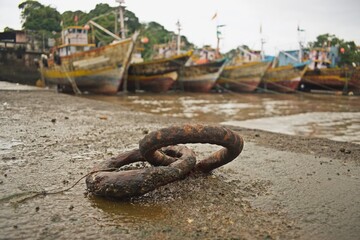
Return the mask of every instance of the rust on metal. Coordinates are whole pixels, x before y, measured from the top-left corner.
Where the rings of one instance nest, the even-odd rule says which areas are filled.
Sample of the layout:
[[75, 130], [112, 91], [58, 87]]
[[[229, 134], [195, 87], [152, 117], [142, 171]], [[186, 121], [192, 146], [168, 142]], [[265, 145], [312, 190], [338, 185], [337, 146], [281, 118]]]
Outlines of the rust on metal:
[[[86, 178], [86, 183], [88, 191], [94, 194], [106, 197], [125, 198], [142, 195], [168, 183], [182, 179], [194, 168], [196, 162], [195, 153], [190, 149], [184, 146], [171, 146], [162, 149], [162, 154], [170, 156], [177, 160], [166, 166], [154, 167], [149, 168], [121, 171], [106, 171], [106, 169], [114, 169], [135, 162], [144, 160], [139, 153], [138, 149], [123, 153], [116, 157], [102, 163], [94, 168], [94, 173], [90, 175]], [[104, 169], [104, 171], [99, 170]]]
[[244, 142], [240, 136], [228, 128], [220, 126], [206, 126], [198, 124], [186, 124], [181, 126], [174, 126], [158, 130], [150, 133], [143, 138], [139, 143], [139, 148], [142, 156], [150, 163], [157, 166], [161, 165], [165, 166], [170, 164], [176, 160], [172, 157], [164, 154], [158, 150], [166, 146], [191, 143], [206, 143], [219, 145], [224, 147], [206, 158], [198, 162], [195, 167], [195, 171], [209, 172], [235, 159], [242, 151]]
[[[188, 124], [180, 126], [173, 126], [149, 133], [139, 143], [139, 148], [119, 154], [118, 156], [102, 162], [93, 168], [92, 172], [86, 179], [86, 183], [88, 191], [94, 194], [106, 197], [121, 198], [127, 198], [142, 195], [159, 187], [186, 177], [192, 171], [199, 171], [207, 173], [235, 159], [241, 152], [243, 148], [243, 139], [237, 134], [228, 128], [220, 126], [207, 126], [196, 124]], [[188, 143], [206, 143], [219, 145], [223, 147], [206, 158], [196, 162], [195, 152], [183, 145], [177, 145]], [[154, 166], [148, 168], [128, 170], [119, 170], [120, 167], [140, 161], [148, 162]]]

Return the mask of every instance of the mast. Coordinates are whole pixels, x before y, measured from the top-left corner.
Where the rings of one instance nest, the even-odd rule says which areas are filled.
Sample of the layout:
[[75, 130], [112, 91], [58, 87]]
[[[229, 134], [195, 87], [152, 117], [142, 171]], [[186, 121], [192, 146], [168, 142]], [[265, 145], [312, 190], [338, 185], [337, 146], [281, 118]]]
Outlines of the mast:
[[266, 42], [262, 35], [262, 25], [260, 25], [260, 31], [261, 39], [260, 37], [261, 45], [261, 53], [260, 51], [261, 60], [264, 60], [265, 59], [264, 52], [264, 45]]
[[216, 30], [217, 36], [217, 41], [216, 54], [216, 58], [219, 58], [220, 56], [220, 37], [221, 35], [220, 28], [226, 26], [224, 25], [217, 25], [217, 32]]
[[123, 3], [125, 3], [125, 0], [114, 0], [119, 3], [119, 14], [120, 30], [120, 36], [123, 40], [124, 39], [126, 38], [124, 22], [124, 16], [125, 6], [122, 6]]
[[299, 45], [299, 54], [298, 58], [299, 62], [302, 62], [303, 53], [302, 52], [303, 46], [303, 42], [301, 40], [301, 32], [305, 32], [305, 30], [304, 29], [300, 29], [299, 24], [297, 28], [298, 33]]
[[179, 21], [179, 19], [176, 24], [176, 25], [178, 29], [177, 44], [177, 55], [180, 55], [180, 51], [181, 37], [180, 33], [181, 29], [181, 25]]

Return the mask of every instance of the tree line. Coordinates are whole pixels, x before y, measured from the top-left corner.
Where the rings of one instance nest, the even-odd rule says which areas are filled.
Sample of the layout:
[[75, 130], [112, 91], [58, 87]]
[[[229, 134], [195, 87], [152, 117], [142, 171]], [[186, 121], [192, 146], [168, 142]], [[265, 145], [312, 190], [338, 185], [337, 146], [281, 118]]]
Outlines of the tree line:
[[[21, 10], [22, 28], [25, 30], [40, 32], [43, 37], [52, 38], [60, 36], [61, 29], [70, 26], [77, 25], [82, 26], [86, 24], [89, 20], [93, 20], [110, 31], [115, 32], [115, 34], [119, 34], [120, 29], [115, 27], [117, 20], [118, 7], [111, 7], [107, 4], [100, 3], [96, 5], [94, 9], [87, 13], [80, 11], [66, 11], [61, 14], [53, 7], [43, 5], [37, 1], [27, 0], [17, 6]], [[148, 42], [143, 45], [143, 55], [144, 59], [149, 59], [153, 54], [153, 46], [157, 44], [165, 44], [172, 40], [176, 35], [174, 32], [166, 30], [162, 25], [156, 22], [141, 23], [134, 13], [126, 9], [124, 15], [126, 22], [126, 29], [127, 35], [133, 34], [136, 30], [140, 30], [142, 38], [147, 38]], [[329, 46], [337, 46], [340, 50], [341, 48], [339, 66], [350, 65], [353, 63], [360, 64], [360, 53], [354, 41], [346, 41], [331, 34], [326, 33], [318, 36], [314, 42], [309, 42], [307, 48], [323, 48]], [[113, 39], [100, 33], [97, 33], [97, 43], [101, 42], [105, 45]], [[190, 43], [185, 36], [181, 36], [181, 40], [184, 44], [185, 49], [193, 48], [194, 44]], [[11, 31], [11, 29], [6, 27], [4, 31]]]

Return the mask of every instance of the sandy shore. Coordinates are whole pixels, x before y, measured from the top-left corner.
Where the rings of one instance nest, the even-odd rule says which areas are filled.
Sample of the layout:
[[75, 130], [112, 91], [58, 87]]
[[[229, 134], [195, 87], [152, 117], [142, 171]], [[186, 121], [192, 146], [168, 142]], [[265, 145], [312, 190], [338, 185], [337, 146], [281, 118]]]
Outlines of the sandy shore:
[[[7, 239], [358, 239], [360, 232], [360, 145], [329, 140], [290, 136], [240, 128], [233, 129], [243, 137], [245, 142], [244, 150], [237, 159], [206, 176], [193, 176], [160, 188], [142, 197], [125, 202], [97, 198], [86, 193], [85, 179], [72, 189], [60, 194], [43, 195], [22, 201], [33, 192], [50, 191], [66, 188], [90, 171], [95, 164], [126, 150], [137, 148], [139, 140], [148, 132], [170, 125], [184, 123], [181, 119], [164, 118], [137, 112], [111, 104], [53, 92], [11, 87], [3, 88], [0, 82], [0, 195], [0, 239]], [[200, 159], [216, 150], [217, 146], [192, 144]]]

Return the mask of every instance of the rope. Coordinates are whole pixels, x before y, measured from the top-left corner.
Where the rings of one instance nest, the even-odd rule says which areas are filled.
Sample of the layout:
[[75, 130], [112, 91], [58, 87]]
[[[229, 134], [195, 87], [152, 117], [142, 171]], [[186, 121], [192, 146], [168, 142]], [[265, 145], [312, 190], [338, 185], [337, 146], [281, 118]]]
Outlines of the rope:
[[37, 197], [40, 196], [53, 195], [63, 193], [70, 190], [76, 186], [81, 180], [91, 175], [92, 174], [99, 172], [104, 172], [117, 170], [117, 168], [106, 168], [108, 169], [103, 169], [90, 172], [80, 178], [73, 184], [69, 187], [64, 189], [53, 191], [33, 191], [20, 193], [11, 195], [0, 199], [0, 203], [3, 202], [10, 201], [15, 198], [18, 198], [25, 195], [30, 195], [19, 200], [15, 200], [14, 204], [18, 204]]
[[73, 90], [76, 95], [81, 95], [82, 93], [79, 88], [78, 88], [76, 83], [75, 80], [70, 77], [68, 73], [69, 70], [63, 65], [61, 65], [61, 67], [64, 73], [71, 85]]

